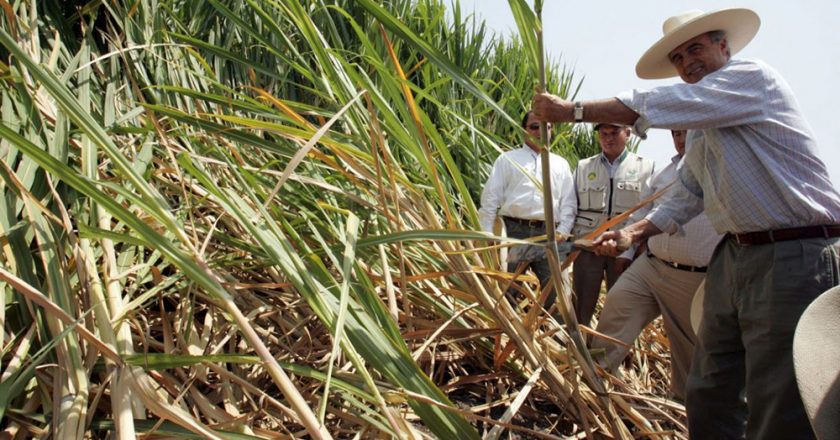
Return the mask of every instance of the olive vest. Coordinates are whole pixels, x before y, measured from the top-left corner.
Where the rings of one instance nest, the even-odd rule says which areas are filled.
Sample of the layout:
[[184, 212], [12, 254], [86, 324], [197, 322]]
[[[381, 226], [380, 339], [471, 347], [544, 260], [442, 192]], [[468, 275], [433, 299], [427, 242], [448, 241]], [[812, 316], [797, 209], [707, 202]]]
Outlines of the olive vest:
[[[603, 222], [639, 204], [641, 192], [648, 187], [655, 163], [626, 150], [619, 162], [612, 178], [602, 160], [601, 154], [584, 159], [580, 161], [575, 173], [575, 183], [578, 201], [578, 212], [572, 232], [576, 237], [581, 237], [590, 232]], [[618, 229], [624, 226], [623, 222], [610, 229]]]

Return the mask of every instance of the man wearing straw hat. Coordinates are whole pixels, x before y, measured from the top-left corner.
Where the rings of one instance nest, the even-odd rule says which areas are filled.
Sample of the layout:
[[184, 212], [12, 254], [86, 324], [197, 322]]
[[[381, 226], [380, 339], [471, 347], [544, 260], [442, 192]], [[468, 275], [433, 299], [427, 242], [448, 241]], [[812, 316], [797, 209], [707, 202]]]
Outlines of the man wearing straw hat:
[[645, 218], [618, 231], [606, 232], [595, 241], [601, 254], [614, 255], [625, 242], [637, 242], [661, 232], [680, 233], [682, 224], [704, 211], [717, 231], [726, 235], [714, 252], [707, 271], [703, 316], [686, 391], [690, 435], [694, 439], [750, 438], [761, 439], [813, 438], [795, 380], [791, 352], [793, 334], [801, 313], [821, 293], [839, 282], [840, 195], [832, 185], [814, 139], [790, 88], [775, 70], [760, 61], [730, 58], [753, 38], [760, 24], [756, 13], [747, 9], [729, 9], [708, 13], [693, 10], [667, 19], [663, 25], [664, 36], [643, 55], [635, 68], [638, 76], [647, 80], [678, 75], [685, 83], [644, 90], [636, 89], [611, 99], [573, 103], [545, 93], [534, 98], [534, 112], [540, 120], [630, 123], [641, 136], [650, 128], [688, 129], [688, 150], [678, 173], [675, 195], [651, 211]]

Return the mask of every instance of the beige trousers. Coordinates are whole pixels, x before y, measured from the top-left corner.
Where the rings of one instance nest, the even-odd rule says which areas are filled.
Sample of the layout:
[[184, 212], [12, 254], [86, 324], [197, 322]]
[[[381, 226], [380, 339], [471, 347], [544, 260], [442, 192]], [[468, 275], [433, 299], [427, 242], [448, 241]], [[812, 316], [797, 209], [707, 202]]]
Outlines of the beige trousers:
[[[705, 274], [677, 269], [642, 254], [619, 278], [607, 295], [596, 330], [603, 334], [631, 345], [645, 327], [657, 317], [662, 314], [671, 350], [672, 369], [671, 374], [671, 391], [676, 398], [684, 399], [686, 378], [691, 364], [695, 338], [690, 322], [690, 312], [692, 299]], [[606, 352], [606, 367], [614, 372], [627, 354], [628, 348], [595, 335], [591, 344], [592, 348], [603, 348]]]

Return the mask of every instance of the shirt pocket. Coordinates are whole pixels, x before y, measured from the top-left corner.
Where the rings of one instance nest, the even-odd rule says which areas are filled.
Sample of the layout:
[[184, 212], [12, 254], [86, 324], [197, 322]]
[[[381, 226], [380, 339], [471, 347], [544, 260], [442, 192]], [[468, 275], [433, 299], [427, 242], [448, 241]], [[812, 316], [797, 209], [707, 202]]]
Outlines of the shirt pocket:
[[579, 210], [599, 211], [603, 211], [606, 206], [606, 186], [599, 187], [587, 187], [583, 188], [578, 191], [579, 206]]
[[616, 183], [615, 190], [614, 203], [617, 213], [623, 212], [639, 203], [642, 187], [641, 181], [620, 181]]

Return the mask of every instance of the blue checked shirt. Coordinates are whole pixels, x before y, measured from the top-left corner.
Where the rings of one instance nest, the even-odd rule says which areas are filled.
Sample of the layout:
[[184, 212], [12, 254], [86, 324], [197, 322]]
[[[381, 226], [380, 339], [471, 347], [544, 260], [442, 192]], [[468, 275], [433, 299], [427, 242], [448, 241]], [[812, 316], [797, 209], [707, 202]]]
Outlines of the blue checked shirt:
[[704, 211], [718, 233], [737, 233], [813, 225], [840, 224], [840, 196], [830, 181], [825, 165], [817, 155], [817, 147], [809, 126], [803, 117], [790, 87], [778, 73], [763, 62], [752, 60], [730, 60], [726, 65], [694, 84], [677, 84], [646, 90], [634, 90], [620, 94], [617, 98], [640, 115], [633, 128], [642, 138], [648, 128], [688, 129], [687, 150], [682, 166], [678, 169], [679, 185], [673, 196], [650, 212], [647, 218], [663, 231], [672, 233], [681, 230], [680, 226]]

